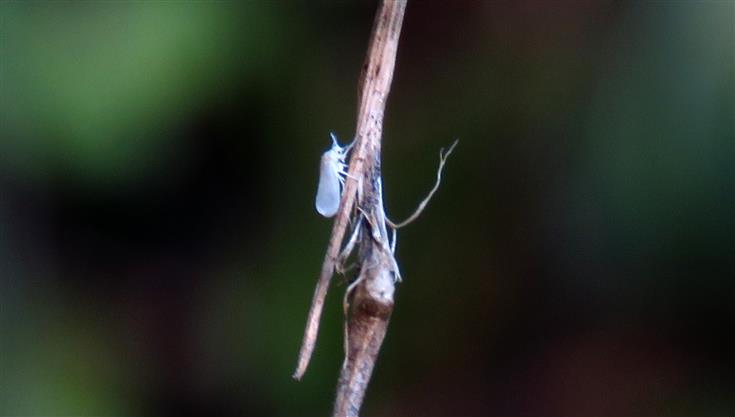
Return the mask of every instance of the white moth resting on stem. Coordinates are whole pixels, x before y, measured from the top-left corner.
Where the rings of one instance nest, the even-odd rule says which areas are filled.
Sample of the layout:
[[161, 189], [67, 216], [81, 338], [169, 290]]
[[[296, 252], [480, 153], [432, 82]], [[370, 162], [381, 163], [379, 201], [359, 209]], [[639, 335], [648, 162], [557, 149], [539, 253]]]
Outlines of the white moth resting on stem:
[[332, 141], [332, 147], [322, 155], [320, 165], [320, 174], [318, 188], [315, 203], [315, 207], [318, 213], [325, 217], [332, 217], [338, 212], [341, 196], [341, 191], [344, 184], [344, 178], [347, 174], [345, 161], [346, 155], [352, 145], [344, 147], [339, 146], [338, 142], [334, 134], [330, 134]]

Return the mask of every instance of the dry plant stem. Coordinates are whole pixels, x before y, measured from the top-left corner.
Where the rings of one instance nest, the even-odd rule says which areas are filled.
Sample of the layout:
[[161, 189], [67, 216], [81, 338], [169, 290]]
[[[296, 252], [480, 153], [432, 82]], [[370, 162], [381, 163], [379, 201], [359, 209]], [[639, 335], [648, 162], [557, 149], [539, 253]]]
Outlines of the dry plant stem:
[[359, 204], [372, 205], [371, 209], [363, 215], [372, 220], [363, 223], [363, 230], [358, 257], [361, 263], [361, 269], [357, 279], [350, 287], [345, 297], [345, 309], [350, 292], [354, 289], [346, 330], [346, 357], [340, 374], [334, 408], [333, 416], [338, 417], [348, 416], [357, 417], [388, 326], [394, 303], [395, 282], [398, 276], [397, 267], [393, 254], [387, 246], [388, 238], [383, 210], [380, 182], [378, 181], [365, 192], [367, 199]]
[[[345, 185], [339, 210], [337, 214], [310, 309], [297, 367], [293, 377], [300, 380], [306, 370], [315, 346], [321, 314], [331, 278], [335, 269], [342, 241], [360, 188], [360, 206], [372, 215], [374, 223], [380, 226], [386, 239], [384, 214], [382, 210], [382, 196], [380, 190], [380, 155], [383, 117], [394, 69], [399, 37], [406, 5], [406, 0], [384, 0], [380, 5], [375, 19], [365, 62], [363, 66], [358, 91], [359, 101], [355, 143], [350, 160], [348, 176]], [[367, 246], [373, 233], [361, 233], [360, 249], [361, 275], [366, 274], [362, 283], [356, 290], [353, 300], [353, 314], [350, 319], [350, 323], [355, 319], [355, 309], [374, 317], [384, 317], [382, 330], [374, 329], [368, 331], [372, 341], [362, 340], [377, 348], [360, 351], [375, 354], [359, 357], [374, 361], [383, 338], [392, 306], [393, 283], [391, 279], [389, 300], [384, 297], [380, 298], [378, 307], [367, 301], [357, 302], [366, 298], [368, 282], [379, 276], [382, 284], [387, 277], [374, 271], [378, 264], [363, 257], [369, 255]], [[341, 375], [334, 412], [334, 416], [357, 416], [374, 363], [360, 365], [356, 355], [349, 354]], [[350, 350], [360, 345], [361, 338], [352, 334], [354, 328], [350, 325]], [[367, 322], [361, 321], [354, 329], [362, 328]], [[377, 292], [387, 295], [386, 288]]]
[[394, 303], [395, 282], [399, 276], [397, 265], [390, 247], [383, 204], [380, 158], [383, 116], [392, 78], [401, 27], [406, 4], [406, 0], [383, 0], [377, 12], [359, 87], [360, 100], [357, 124], [357, 152], [351, 159], [350, 174], [362, 178], [357, 204], [359, 215], [364, 217], [358, 255], [360, 270], [357, 280], [350, 289], [354, 288], [347, 325], [346, 356], [339, 378], [333, 413], [335, 417], [357, 417], [386, 332]]

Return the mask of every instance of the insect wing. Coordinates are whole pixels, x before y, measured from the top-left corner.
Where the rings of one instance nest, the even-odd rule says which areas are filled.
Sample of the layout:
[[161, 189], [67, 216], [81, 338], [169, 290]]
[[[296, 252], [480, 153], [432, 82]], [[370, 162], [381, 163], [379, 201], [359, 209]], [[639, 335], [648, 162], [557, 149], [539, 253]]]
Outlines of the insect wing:
[[317, 193], [315, 202], [315, 206], [318, 213], [325, 217], [331, 217], [335, 215], [339, 208], [340, 199], [341, 195], [340, 190], [339, 166], [340, 161], [334, 151], [330, 150], [325, 153], [322, 157], [320, 167], [320, 175]]

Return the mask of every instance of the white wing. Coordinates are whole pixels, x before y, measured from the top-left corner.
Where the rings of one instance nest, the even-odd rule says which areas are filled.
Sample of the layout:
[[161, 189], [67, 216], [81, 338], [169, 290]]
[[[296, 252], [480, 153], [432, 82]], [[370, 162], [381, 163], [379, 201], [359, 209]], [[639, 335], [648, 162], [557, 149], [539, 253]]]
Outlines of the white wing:
[[340, 197], [339, 159], [333, 155], [333, 151], [329, 150], [321, 157], [320, 172], [320, 176], [316, 198], [315, 202], [315, 206], [318, 213], [325, 217], [331, 217], [335, 215], [339, 209]]

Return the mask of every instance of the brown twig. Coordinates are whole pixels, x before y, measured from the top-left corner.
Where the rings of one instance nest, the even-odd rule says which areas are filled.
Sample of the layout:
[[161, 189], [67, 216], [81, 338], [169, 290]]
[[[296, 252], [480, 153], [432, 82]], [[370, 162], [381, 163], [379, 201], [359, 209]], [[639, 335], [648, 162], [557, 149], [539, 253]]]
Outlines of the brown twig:
[[[338, 382], [333, 417], [357, 417], [388, 326], [394, 303], [395, 284], [402, 278], [394, 255], [398, 228], [410, 223], [419, 216], [440, 185], [442, 170], [447, 159], [456, 145], [456, 140], [446, 153], [440, 151], [440, 162], [435, 185], [413, 214], [405, 222], [395, 225], [386, 217], [383, 205], [380, 155], [384, 112], [394, 70], [399, 37], [407, 0], [382, 0], [375, 18], [367, 54], [358, 85], [359, 100], [356, 133], [351, 152], [349, 168], [339, 208], [310, 310], [304, 337], [294, 378], [300, 379], [306, 370], [315, 345], [322, 309], [333, 272], [344, 274], [347, 270], [344, 265], [354, 248], [358, 246], [357, 265], [360, 272], [347, 288], [343, 300], [344, 312], [346, 316], [345, 335], [345, 358]], [[353, 225], [351, 236], [341, 252], [340, 248], [349, 222]], [[388, 229], [393, 230], [393, 238], [389, 238]]]
[[[306, 370], [315, 345], [320, 318], [330, 281], [334, 272], [344, 273], [344, 265], [354, 247], [358, 247], [357, 264], [359, 273], [349, 286], [345, 294], [343, 304], [347, 316], [345, 331], [345, 358], [338, 383], [333, 415], [340, 417], [358, 415], [393, 310], [395, 285], [400, 279], [400, 272], [394, 254], [396, 240], [395, 225], [386, 218], [383, 205], [380, 155], [384, 112], [394, 70], [399, 37], [407, 0], [382, 0], [375, 18], [367, 54], [358, 86], [359, 99], [355, 140], [339, 211], [336, 218], [310, 310], [297, 368], [293, 378], [300, 379]], [[454, 145], [448, 152], [441, 155], [436, 184], [417, 210], [403, 225], [417, 218], [438, 187], [441, 180], [441, 170]], [[351, 219], [354, 229], [344, 249], [339, 250]], [[393, 240], [388, 237], [389, 226], [393, 231]]]
[[[394, 302], [395, 282], [400, 276], [395, 258], [390, 248], [383, 205], [380, 154], [384, 110], [392, 79], [401, 27], [406, 4], [406, 0], [383, 0], [377, 12], [358, 90], [360, 100], [357, 124], [357, 152], [351, 158], [350, 175], [361, 180], [357, 182], [358, 188], [357, 215], [366, 220], [357, 225], [363, 229], [360, 235], [358, 259], [360, 266], [359, 275], [345, 294], [345, 307], [353, 289], [351, 306], [347, 322], [345, 342], [345, 358], [339, 379], [333, 413], [335, 417], [354, 416], [358, 415], [379, 351], [386, 333]], [[341, 207], [348, 211], [352, 207]]]
[[[406, 0], [386, 0], [381, 3], [375, 19], [365, 64], [362, 69], [361, 80], [359, 84], [359, 102], [355, 144], [350, 159], [349, 172], [345, 185], [339, 210], [337, 214], [308, 317], [304, 337], [294, 378], [300, 379], [308, 366], [316, 341], [321, 314], [331, 278], [333, 274], [352, 209], [360, 186], [362, 199], [373, 200], [376, 196], [371, 190], [380, 183], [380, 149], [384, 109], [392, 79], [399, 36], [406, 4]], [[382, 198], [378, 198], [380, 206], [382, 210]]]

